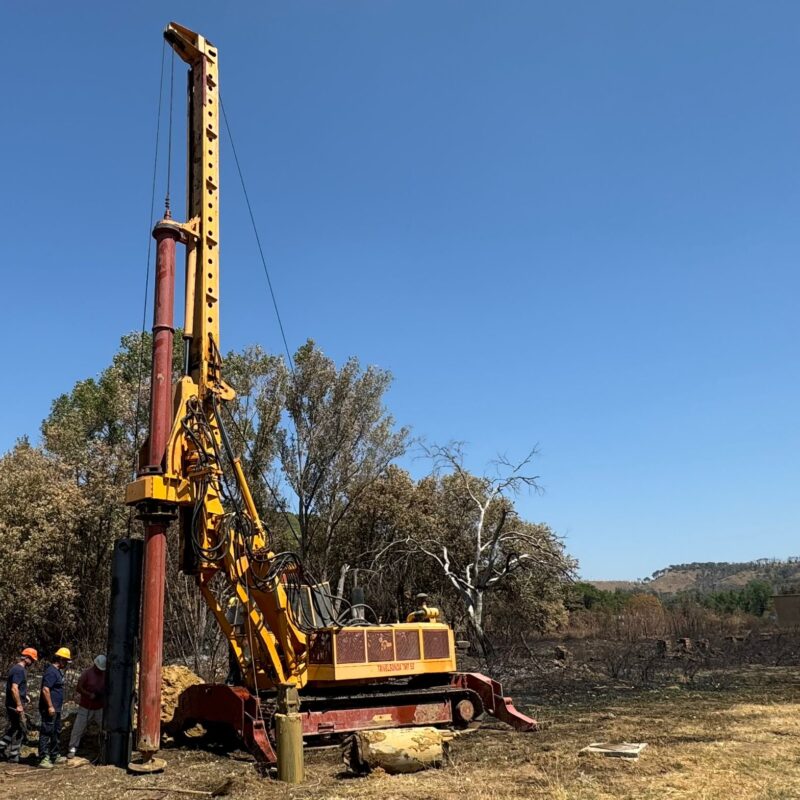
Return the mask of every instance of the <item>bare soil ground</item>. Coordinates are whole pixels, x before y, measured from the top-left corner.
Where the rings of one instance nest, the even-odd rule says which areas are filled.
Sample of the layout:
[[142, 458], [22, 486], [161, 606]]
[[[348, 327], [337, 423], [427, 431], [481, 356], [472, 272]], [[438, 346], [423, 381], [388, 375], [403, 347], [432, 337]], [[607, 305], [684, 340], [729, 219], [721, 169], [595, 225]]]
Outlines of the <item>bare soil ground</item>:
[[[701, 674], [692, 685], [677, 684], [646, 690], [588, 684], [584, 690], [544, 699], [532, 679], [520, 679], [514, 689], [517, 705], [547, 724], [546, 730], [529, 734], [516, 734], [493, 722], [452, 742], [450, 766], [414, 775], [397, 776], [375, 773], [360, 779], [345, 775], [337, 749], [313, 750], [306, 755], [307, 781], [302, 787], [288, 787], [271, 780], [259, 778], [248, 755], [241, 752], [215, 753], [203, 750], [164, 749], [167, 771], [157, 776], [134, 776], [112, 767], [59, 767], [48, 772], [22, 765], [0, 764], [0, 798], [55, 800], [106, 798], [113, 800], [174, 800], [201, 796], [174, 792], [174, 788], [210, 792], [224, 786], [230, 798], [297, 798], [355, 798], [441, 800], [539, 798], [566, 800], [651, 800], [667, 798], [714, 800], [800, 798], [800, 668], [755, 666]], [[637, 762], [578, 754], [581, 748], [594, 741], [643, 741], [649, 744]]]

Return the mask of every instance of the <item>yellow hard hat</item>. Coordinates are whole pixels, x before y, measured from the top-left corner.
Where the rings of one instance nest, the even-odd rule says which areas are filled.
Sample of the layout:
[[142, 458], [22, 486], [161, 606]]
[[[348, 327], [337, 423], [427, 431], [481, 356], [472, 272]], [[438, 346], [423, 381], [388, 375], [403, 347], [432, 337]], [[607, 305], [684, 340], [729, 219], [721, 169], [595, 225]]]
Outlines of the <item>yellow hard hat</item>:
[[55, 657], [62, 658], [67, 660], [71, 660], [71, 652], [69, 648], [65, 647], [60, 647], [55, 653]]

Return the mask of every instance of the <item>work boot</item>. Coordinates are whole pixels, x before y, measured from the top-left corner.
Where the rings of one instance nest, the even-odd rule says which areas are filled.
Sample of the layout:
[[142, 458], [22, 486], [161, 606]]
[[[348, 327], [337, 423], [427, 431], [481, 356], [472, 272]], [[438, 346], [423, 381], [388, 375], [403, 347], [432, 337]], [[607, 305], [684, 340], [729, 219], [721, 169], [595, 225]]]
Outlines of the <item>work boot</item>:
[[48, 756], [45, 756], [39, 761], [38, 766], [39, 768], [48, 769], [53, 768], [53, 764]]

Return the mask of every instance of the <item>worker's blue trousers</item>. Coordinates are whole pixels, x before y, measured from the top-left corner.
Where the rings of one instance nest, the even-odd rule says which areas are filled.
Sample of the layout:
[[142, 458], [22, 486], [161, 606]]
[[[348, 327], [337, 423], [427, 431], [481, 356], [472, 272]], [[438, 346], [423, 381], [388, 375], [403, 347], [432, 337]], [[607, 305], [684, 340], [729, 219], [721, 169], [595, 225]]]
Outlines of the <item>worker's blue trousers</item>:
[[61, 727], [61, 712], [56, 713], [52, 718], [45, 712], [43, 712], [40, 733], [38, 754], [40, 759], [49, 756], [51, 760], [57, 758], [59, 754], [59, 750]]
[[6, 712], [9, 722], [9, 726], [6, 732], [0, 741], [0, 753], [9, 760], [14, 761], [19, 759], [21, 745], [24, 741], [26, 737], [26, 732], [24, 715], [11, 708], [7, 708]]

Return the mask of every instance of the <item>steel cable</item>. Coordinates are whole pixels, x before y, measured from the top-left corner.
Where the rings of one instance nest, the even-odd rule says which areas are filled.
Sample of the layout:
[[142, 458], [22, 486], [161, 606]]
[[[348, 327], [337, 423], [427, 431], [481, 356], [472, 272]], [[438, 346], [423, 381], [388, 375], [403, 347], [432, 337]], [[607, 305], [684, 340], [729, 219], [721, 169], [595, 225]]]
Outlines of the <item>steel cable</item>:
[[254, 216], [245, 183], [225, 108], [220, 97], [220, 105], [224, 123], [227, 133], [247, 208], [257, 245], [263, 270], [265, 275], [287, 357], [290, 370], [294, 373], [294, 367], [276, 297]]
[[159, 83], [159, 94], [157, 116], [153, 167], [152, 175], [150, 209], [149, 218], [145, 284], [137, 372], [137, 387], [136, 406], [134, 422], [134, 434], [133, 477], [136, 478], [139, 440], [139, 419], [141, 407], [141, 393], [144, 351], [144, 340], [149, 290], [149, 282], [152, 251], [155, 199], [157, 176], [163, 91], [164, 66], [166, 42], [163, 42]]

